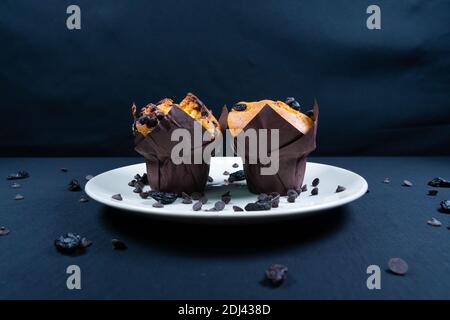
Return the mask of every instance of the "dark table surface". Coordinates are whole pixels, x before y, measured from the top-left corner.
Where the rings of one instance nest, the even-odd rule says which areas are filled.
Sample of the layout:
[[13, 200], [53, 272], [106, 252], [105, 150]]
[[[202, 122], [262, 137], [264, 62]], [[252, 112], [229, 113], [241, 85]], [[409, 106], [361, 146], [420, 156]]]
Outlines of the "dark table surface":
[[[87, 204], [78, 201], [83, 192], [70, 192], [65, 188], [70, 179], [76, 178], [83, 182], [87, 174], [97, 174], [110, 169], [139, 162], [136, 158], [0, 158], [0, 175], [5, 176], [23, 168], [31, 173], [31, 178], [19, 181], [22, 189], [11, 189], [9, 180], [3, 179], [0, 195], [0, 225], [7, 226], [12, 232], [0, 238], [0, 299], [28, 298], [35, 299], [294, 299], [433, 299], [450, 298], [450, 217], [437, 211], [440, 200], [450, 199], [450, 189], [441, 189], [436, 197], [427, 196], [427, 181], [438, 176], [450, 176], [450, 157], [424, 158], [342, 157], [337, 158], [312, 158], [313, 161], [335, 165], [355, 171], [368, 180], [370, 192], [355, 202], [343, 207], [313, 216], [285, 222], [258, 225], [226, 226], [193, 225], [159, 221], [108, 208], [91, 200]], [[56, 237], [66, 232], [78, 232], [94, 241], [83, 255], [66, 256], [56, 252], [53, 242]], [[262, 284], [264, 269], [275, 262], [288, 265], [290, 274], [287, 282], [276, 290]], [[390, 257], [401, 257], [409, 263], [410, 270], [406, 276], [396, 276], [385, 271]], [[66, 267], [73, 264], [80, 266], [82, 290], [68, 290], [66, 286]], [[373, 264], [381, 266], [381, 290], [368, 290], [366, 268]], [[111, 250], [111, 238], [121, 238], [130, 248], [126, 251]], [[438, 218], [443, 224], [441, 228], [431, 227], [425, 222], [432, 217]], [[415, 185], [410, 188], [400, 186], [405, 178]], [[13, 200], [16, 193], [24, 194], [25, 199], [20, 201]], [[386, 176], [391, 178], [391, 184], [381, 183]], [[60, 171], [61, 166], [69, 169], [66, 173]]]

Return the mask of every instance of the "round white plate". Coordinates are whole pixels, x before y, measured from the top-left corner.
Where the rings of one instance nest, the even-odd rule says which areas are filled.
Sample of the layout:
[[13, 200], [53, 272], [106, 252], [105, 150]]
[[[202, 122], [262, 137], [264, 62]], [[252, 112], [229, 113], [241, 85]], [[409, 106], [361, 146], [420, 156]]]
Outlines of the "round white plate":
[[[271, 219], [278, 219], [303, 215], [344, 205], [357, 199], [366, 193], [368, 186], [366, 180], [357, 174], [347, 170], [333, 166], [315, 163], [307, 163], [306, 173], [304, 183], [308, 185], [308, 191], [301, 194], [294, 203], [288, 203], [286, 197], [281, 197], [279, 207], [269, 211], [235, 212], [231, 209], [234, 205], [244, 208], [247, 203], [256, 201], [257, 196], [249, 192], [244, 181], [229, 185], [224, 182], [227, 176], [223, 175], [224, 171], [233, 172], [242, 168], [242, 162], [240, 158], [226, 157], [215, 157], [211, 159], [210, 176], [215, 180], [207, 185], [206, 194], [208, 201], [203, 207], [201, 211], [192, 211], [192, 204], [182, 204], [181, 199], [177, 199], [173, 204], [167, 205], [162, 208], [155, 208], [151, 205], [156, 201], [152, 199], [141, 199], [128, 184], [137, 173], [142, 174], [146, 171], [144, 163], [132, 165], [108, 171], [94, 177], [86, 184], [85, 191], [92, 199], [111, 207], [167, 219], [198, 221], [209, 222], [257, 220], [261, 221]], [[231, 202], [221, 212], [208, 212], [204, 210], [214, 207], [213, 206], [227, 190], [231, 191]], [[319, 190], [319, 196], [310, 196], [311, 184], [312, 180], [317, 177], [320, 179]], [[123, 201], [111, 199], [114, 194], [121, 194]], [[335, 192], [338, 185], [344, 186], [346, 190], [340, 193]], [[239, 168], [233, 168], [233, 163], [239, 163]]]

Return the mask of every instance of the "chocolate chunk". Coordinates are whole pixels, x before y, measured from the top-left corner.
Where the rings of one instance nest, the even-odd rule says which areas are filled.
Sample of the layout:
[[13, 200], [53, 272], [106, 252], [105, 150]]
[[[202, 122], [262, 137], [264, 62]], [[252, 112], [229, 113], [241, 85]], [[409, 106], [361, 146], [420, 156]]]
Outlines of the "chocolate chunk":
[[236, 206], [234, 206], [232, 207], [234, 212], [242, 212], [245, 210], [241, 208], [242, 207]]
[[279, 207], [280, 195], [276, 196], [276, 197], [272, 199], [271, 204], [272, 208], [277, 208]]
[[80, 203], [85, 203], [89, 201], [89, 199], [87, 197], [83, 196], [81, 196], [79, 200]]
[[262, 193], [258, 195], [257, 200], [260, 201], [271, 201], [272, 199], [272, 197], [264, 193]]
[[432, 226], [437, 227], [439, 227], [443, 224], [440, 221], [434, 218], [431, 218], [431, 220], [428, 220], [427, 223]]
[[231, 166], [234, 168], [238, 168], [239, 166], [239, 164], [237, 163], [235, 163]]
[[215, 180], [210, 176], [208, 176], [207, 181], [209, 183], [211, 183]]
[[301, 191], [302, 192], [306, 192], [308, 189], [306, 184], [302, 186]]
[[154, 191], [150, 191], [149, 194], [149, 196], [153, 198], [154, 200], [159, 201], [163, 204], [165, 205], [170, 204], [176, 201], [177, 197], [178, 197], [177, 193], [169, 192]]
[[291, 194], [287, 196], [287, 201], [290, 203], [295, 203], [297, 197], [295, 195]]
[[111, 240], [112, 248], [115, 250], [127, 250], [128, 248], [126, 244], [121, 240], [117, 239], [113, 239]]
[[222, 211], [225, 207], [225, 202], [223, 201], [217, 201], [214, 205], [215, 212], [216, 211]]
[[390, 178], [385, 178], [383, 181], [383, 183], [388, 184], [391, 182]]
[[86, 248], [92, 245], [93, 242], [85, 237], [83, 237], [80, 242], [80, 247], [82, 248]]
[[274, 264], [269, 267], [265, 272], [266, 279], [268, 279], [274, 286], [278, 286], [282, 284], [287, 278], [288, 271], [288, 267], [284, 265], [278, 264]]
[[132, 181], [128, 182], [128, 186], [133, 187], [134, 187], [137, 182], [137, 180], [133, 180], [135, 179], [131, 180]]
[[164, 206], [164, 204], [163, 204], [159, 201], [154, 203], [151, 205], [155, 208], [163, 208]]
[[0, 229], [0, 236], [5, 236], [9, 234], [10, 232], [10, 230], [4, 226], [1, 226]]
[[337, 190], [336, 188], [336, 193], [339, 193], [344, 191], [347, 189], [345, 187], [338, 185]]
[[271, 209], [272, 205], [272, 203], [270, 202], [258, 202], [260, 201], [254, 203], [250, 203], [245, 206], [245, 210], [248, 211], [266, 211]]
[[23, 200], [25, 197], [24, 196], [20, 194], [16, 194], [14, 198], [14, 200]]
[[85, 178], [88, 182], [90, 180], [95, 177], [92, 175], [86, 175]]
[[187, 194], [188, 193], [182, 192], [182, 203], [185, 204], [192, 204], [193, 200], [192, 202], [192, 198]]
[[202, 194], [198, 192], [193, 192], [191, 196], [193, 200], [199, 200], [202, 196]]
[[21, 185], [18, 183], [14, 182], [11, 184], [11, 188], [18, 189], [16, 188], [21, 188]]
[[316, 187], [312, 189], [311, 192], [311, 196], [315, 196], [319, 194], [319, 189]]
[[246, 179], [245, 176], [244, 170], [238, 170], [238, 171], [231, 173], [228, 179], [229, 182], [232, 183], [237, 181], [241, 181]]
[[7, 176], [7, 180], [15, 180], [28, 178], [30, 176], [28, 172], [23, 170], [22, 170], [15, 173], [10, 174]]
[[201, 210], [203, 204], [199, 201], [197, 202], [193, 205], [193, 211], [197, 211]]
[[299, 195], [296, 190], [292, 189], [289, 189], [287, 192], [287, 196], [290, 197], [288, 196], [292, 197], [297, 198]]
[[206, 195], [203, 195], [199, 200], [202, 204], [206, 204], [208, 201], [208, 199]]
[[229, 175], [231, 174], [227, 171], [225, 171], [224, 170], [223, 175]]
[[315, 178], [312, 182], [312, 186], [315, 187], [317, 187], [319, 185], [320, 181], [320, 179], [319, 178]]
[[429, 182], [428, 183], [429, 186], [434, 187], [446, 188], [450, 188], [450, 181], [439, 177], [433, 179]]
[[81, 191], [81, 186], [77, 179], [73, 179], [69, 182], [68, 186], [68, 190], [74, 192]]
[[408, 265], [403, 259], [399, 258], [392, 258], [388, 261], [388, 265], [389, 269], [393, 274], [398, 275], [405, 275], [408, 271], [409, 268]]
[[288, 97], [287, 99], [286, 97], [285, 103], [291, 107], [293, 109], [299, 111], [301, 110], [301, 107], [299, 102], [295, 100], [296, 99], [292, 97]]
[[413, 185], [413, 183], [412, 182], [408, 180], [404, 180], [402, 186], [407, 187], [412, 187]]
[[450, 200], [443, 200], [445, 201], [441, 201], [440, 205], [441, 207], [441, 211], [446, 213], [450, 213]]
[[143, 199], [148, 199], [149, 195], [149, 192], [145, 192], [143, 191], [139, 193], [139, 196]]
[[122, 194], [116, 194], [112, 196], [112, 199], [119, 201], [122, 201], [123, 199], [121, 195]]
[[438, 194], [438, 190], [429, 190], [428, 193], [429, 196], [436, 196]]
[[229, 196], [222, 196], [221, 199], [225, 204], [229, 204], [230, 200], [231, 202], [231, 197]]
[[68, 169], [66, 168], [60, 168], [60, 171], [66, 173], [64, 172], [68, 172]]
[[237, 111], [245, 111], [247, 107], [246, 104], [236, 104], [231, 108]]
[[133, 190], [134, 193], [138, 193], [139, 194], [143, 192], [143, 187], [140, 183], [136, 183]]
[[63, 235], [58, 238], [54, 241], [54, 244], [58, 251], [65, 253], [73, 253], [78, 249], [82, 247], [80, 247], [81, 241], [81, 236], [77, 234], [72, 233], [68, 233], [65, 235]]

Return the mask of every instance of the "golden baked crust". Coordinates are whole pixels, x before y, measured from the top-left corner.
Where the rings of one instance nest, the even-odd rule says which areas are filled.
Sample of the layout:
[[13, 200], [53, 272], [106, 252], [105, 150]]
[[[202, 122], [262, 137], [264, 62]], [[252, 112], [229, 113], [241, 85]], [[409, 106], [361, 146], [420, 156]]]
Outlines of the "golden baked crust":
[[265, 100], [253, 102], [247, 102], [243, 101], [236, 104], [246, 106], [245, 110], [238, 111], [233, 108], [228, 115], [228, 127], [232, 136], [237, 136], [255, 116], [256, 117], [259, 113], [266, 105], [270, 107], [289, 123], [305, 135], [314, 126], [314, 122], [311, 118], [281, 101]]

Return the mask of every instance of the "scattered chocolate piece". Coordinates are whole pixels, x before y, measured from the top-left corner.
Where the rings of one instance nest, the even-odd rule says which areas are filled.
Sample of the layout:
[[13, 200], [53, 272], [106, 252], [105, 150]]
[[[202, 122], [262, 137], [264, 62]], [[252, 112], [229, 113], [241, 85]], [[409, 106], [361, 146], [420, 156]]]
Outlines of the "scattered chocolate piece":
[[234, 168], [238, 168], [239, 166], [239, 164], [237, 163], [235, 163], [231, 166]]
[[221, 199], [225, 204], [229, 204], [231, 200], [231, 196], [222, 196]]
[[268, 279], [274, 286], [278, 286], [280, 285], [286, 280], [288, 272], [288, 267], [284, 265], [278, 264], [274, 264], [269, 267], [265, 272], [266, 279]]
[[339, 193], [344, 191], [347, 189], [345, 187], [338, 185], [337, 190], [336, 188], [336, 193]]
[[236, 206], [234, 206], [232, 207], [234, 212], [242, 212], [245, 210], [241, 208], [242, 207]]
[[441, 207], [441, 211], [446, 213], [450, 213], [450, 200], [443, 200], [445, 201], [441, 201], [440, 205]]
[[15, 173], [10, 174], [7, 176], [7, 180], [15, 180], [28, 178], [30, 176], [28, 172], [23, 170], [22, 170]]
[[443, 224], [440, 221], [434, 218], [431, 218], [431, 220], [428, 220], [427, 223], [432, 226], [437, 227], [439, 227]]
[[280, 193], [276, 192], [271, 192], [270, 195], [272, 198], [273, 199], [277, 197], [280, 197]]
[[405, 275], [408, 271], [409, 268], [408, 265], [403, 259], [399, 258], [392, 258], [388, 261], [388, 265], [389, 269], [393, 274], [398, 275]]
[[271, 202], [272, 208], [277, 208], [279, 207], [280, 195], [281, 194], [277, 194], [277, 195], [273, 197]]
[[79, 200], [79, 202], [84, 203], [88, 202], [89, 200], [87, 197], [83, 196], [81, 196]]
[[319, 178], [315, 178], [312, 182], [312, 186], [315, 187], [317, 187], [319, 185], [320, 181], [320, 179]]
[[260, 201], [272, 201], [272, 197], [264, 193], [262, 193], [258, 195], [257, 200]]
[[265, 202], [257, 201], [259, 202], [251, 203], [250, 203], [245, 206], [245, 210], [248, 211], [266, 211], [271, 209], [272, 207], [272, 203], [270, 202]]
[[318, 195], [319, 191], [320, 190], [316, 187], [312, 189], [311, 192], [311, 196], [315, 196]]
[[124, 250], [128, 249], [127, 245], [121, 240], [117, 239], [112, 239], [111, 242], [112, 246], [114, 250]]
[[305, 112], [305, 115], [314, 120], [315, 120], [314, 110], [309, 110]]
[[224, 170], [223, 175], [229, 175], [231, 174], [227, 171], [225, 171]]
[[245, 175], [244, 170], [238, 170], [238, 171], [231, 173], [228, 179], [229, 183], [232, 183], [237, 181], [241, 181], [246, 179]]
[[123, 199], [121, 195], [122, 194], [116, 194], [112, 196], [112, 199], [119, 201], [122, 201]]
[[247, 107], [246, 104], [236, 104], [231, 108], [237, 111], [242, 111], [246, 110]]
[[391, 182], [390, 178], [385, 178], [383, 181], [383, 183], [388, 184]]
[[151, 205], [155, 208], [163, 208], [164, 206], [164, 204], [163, 204], [159, 201], [152, 204], [154, 205]]
[[215, 180], [210, 176], [208, 176], [207, 181], [209, 183], [211, 183]]
[[225, 207], [225, 202], [220, 200], [221, 201], [217, 201], [214, 205], [215, 212], [216, 211], [222, 211]]
[[133, 191], [134, 193], [138, 193], [139, 194], [143, 192], [143, 186], [138, 182], [137, 182], [134, 187]]
[[428, 193], [429, 196], [436, 196], [438, 194], [438, 190], [429, 190]]
[[185, 204], [191, 204], [193, 203], [192, 199], [187, 193], [183, 192], [182, 193], [182, 203]]
[[58, 238], [54, 241], [54, 244], [58, 251], [62, 252], [63, 253], [73, 253], [78, 249], [82, 247], [80, 247], [81, 241], [81, 236], [77, 234], [72, 233], [68, 233], [65, 235], [63, 235]]
[[11, 188], [18, 189], [16, 188], [21, 188], [21, 185], [18, 183], [14, 182], [11, 184]]
[[286, 97], [285, 103], [295, 110], [300, 111], [301, 111], [301, 107], [298, 101], [294, 100], [296, 99], [292, 97], [288, 97], [287, 99]]
[[134, 187], [137, 182], [137, 181], [133, 179], [133, 181], [132, 179], [129, 183], [128, 181], [128, 186], [133, 187]]
[[86, 248], [92, 245], [93, 242], [85, 237], [83, 237], [80, 242], [80, 247], [82, 248]]
[[289, 197], [293, 198], [297, 198], [299, 195], [296, 190], [292, 189], [289, 189], [287, 192], [288, 199]]
[[405, 187], [412, 187], [413, 185], [413, 183], [412, 182], [408, 180], [404, 180], [402, 185]]
[[63, 172], [68, 172], [68, 169], [66, 168], [61, 168], [59, 169]]
[[10, 232], [10, 230], [4, 226], [1, 226], [0, 229], [0, 236], [5, 236], [9, 234]]
[[295, 195], [291, 194], [287, 196], [287, 201], [290, 203], [295, 203], [297, 197]]
[[302, 186], [301, 191], [301, 192], [305, 192], [309, 189], [307, 189], [307, 185], [306, 184]]
[[429, 182], [428, 183], [429, 186], [434, 187], [446, 188], [450, 188], [450, 181], [439, 177], [433, 179]]
[[203, 195], [199, 200], [202, 204], [206, 204], [208, 201], [208, 199], [206, 195]]
[[69, 182], [68, 186], [68, 190], [74, 192], [81, 191], [81, 187], [79, 182], [77, 181], [79, 180], [73, 179]]
[[24, 196], [20, 194], [16, 194], [14, 200], [23, 200], [25, 197]]
[[197, 202], [193, 205], [193, 211], [197, 211], [201, 210], [203, 204], [199, 201]]
[[150, 191], [149, 194], [149, 196], [165, 205], [173, 203], [177, 198], [178, 197], [177, 193], [169, 192], [154, 191]]
[[202, 194], [198, 192], [193, 192], [191, 196], [193, 200], [199, 200], [202, 196]]
[[149, 192], [143, 192], [145, 191], [139, 193], [139, 194], [142, 199], [148, 199], [149, 195]]
[[92, 175], [86, 175], [85, 179], [88, 181], [92, 179], [93, 178], [95, 177]]

